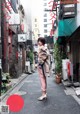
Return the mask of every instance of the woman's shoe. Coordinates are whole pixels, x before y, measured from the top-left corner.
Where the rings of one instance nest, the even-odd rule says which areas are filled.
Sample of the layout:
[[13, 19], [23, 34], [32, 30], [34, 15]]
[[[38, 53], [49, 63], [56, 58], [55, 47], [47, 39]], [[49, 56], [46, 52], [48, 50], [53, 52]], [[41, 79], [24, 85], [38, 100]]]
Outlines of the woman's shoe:
[[37, 99], [40, 101], [42, 101], [47, 99], [47, 94], [43, 95]]

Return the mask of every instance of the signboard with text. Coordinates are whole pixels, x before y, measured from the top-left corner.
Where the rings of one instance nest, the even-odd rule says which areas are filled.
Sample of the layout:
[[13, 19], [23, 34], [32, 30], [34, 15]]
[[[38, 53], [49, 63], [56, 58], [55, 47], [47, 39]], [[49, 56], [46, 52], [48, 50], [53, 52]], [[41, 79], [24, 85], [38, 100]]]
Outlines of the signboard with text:
[[26, 34], [18, 34], [18, 42], [26, 42], [27, 39]]

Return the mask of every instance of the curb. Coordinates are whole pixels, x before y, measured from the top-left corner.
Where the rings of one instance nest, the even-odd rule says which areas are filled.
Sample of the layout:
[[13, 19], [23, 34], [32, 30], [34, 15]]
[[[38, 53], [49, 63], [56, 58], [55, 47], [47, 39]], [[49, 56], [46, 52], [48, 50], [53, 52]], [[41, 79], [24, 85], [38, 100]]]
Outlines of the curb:
[[[5, 100], [3, 99], [15, 88], [27, 77], [28, 77], [28, 74], [21, 74], [26, 76], [22, 76], [18, 78], [19, 81], [15, 84], [13, 85], [11, 89], [8, 90], [5, 94], [1, 96], [1, 100]], [[19, 79], [20, 78], [22, 79]]]

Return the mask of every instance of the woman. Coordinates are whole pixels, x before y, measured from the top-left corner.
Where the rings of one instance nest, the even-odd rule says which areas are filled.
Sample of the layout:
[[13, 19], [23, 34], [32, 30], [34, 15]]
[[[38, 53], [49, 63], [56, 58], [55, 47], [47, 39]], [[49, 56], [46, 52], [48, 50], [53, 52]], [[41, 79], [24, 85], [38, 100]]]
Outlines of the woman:
[[41, 101], [45, 99], [47, 99], [47, 91], [46, 93], [47, 86], [46, 77], [46, 73], [50, 74], [49, 73], [49, 59], [48, 61], [49, 56], [49, 52], [46, 46], [45, 45], [45, 39], [41, 37], [38, 39], [38, 44], [39, 48], [38, 53], [38, 71], [41, 83], [42, 95], [42, 96], [37, 99], [40, 101]]

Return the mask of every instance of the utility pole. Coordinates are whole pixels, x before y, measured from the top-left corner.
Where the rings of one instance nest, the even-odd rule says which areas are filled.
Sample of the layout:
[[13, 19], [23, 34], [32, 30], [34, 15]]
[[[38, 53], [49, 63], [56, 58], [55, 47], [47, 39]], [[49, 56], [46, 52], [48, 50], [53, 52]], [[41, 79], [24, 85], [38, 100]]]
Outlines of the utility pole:
[[4, 0], [0, 0], [0, 22], [1, 20], [0, 25], [1, 29], [0, 30], [1, 34], [0, 41], [0, 96], [1, 96], [2, 82], [2, 74], [3, 62], [2, 63], [3, 59], [3, 52], [4, 42], [3, 44], [4, 36], [4, 12], [3, 14], [4, 10], [3, 12], [3, 6]]
[[0, 96], [1, 96], [1, 92], [2, 86], [1, 87], [2, 83], [2, 34], [1, 29], [2, 23], [1, 22], [2, 22], [1, 18], [2, 14], [2, 0], [0, 0]]

